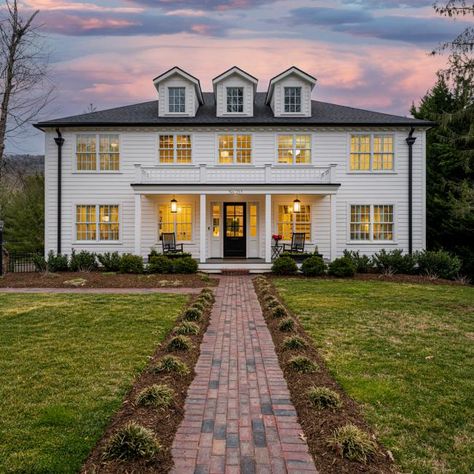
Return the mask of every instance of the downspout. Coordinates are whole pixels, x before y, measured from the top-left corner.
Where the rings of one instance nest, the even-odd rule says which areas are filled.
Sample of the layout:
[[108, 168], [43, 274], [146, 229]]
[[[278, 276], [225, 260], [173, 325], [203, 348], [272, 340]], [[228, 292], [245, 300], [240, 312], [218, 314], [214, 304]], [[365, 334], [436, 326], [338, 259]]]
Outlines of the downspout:
[[65, 140], [63, 138], [59, 128], [57, 128], [56, 131], [57, 135], [54, 139], [57, 146], [58, 171], [57, 176], [57, 254], [61, 254], [61, 237], [62, 215], [62, 148]]
[[413, 186], [413, 146], [417, 138], [413, 136], [415, 129], [412, 127], [406, 139], [406, 142], [408, 146], [408, 253], [411, 255], [413, 252]]

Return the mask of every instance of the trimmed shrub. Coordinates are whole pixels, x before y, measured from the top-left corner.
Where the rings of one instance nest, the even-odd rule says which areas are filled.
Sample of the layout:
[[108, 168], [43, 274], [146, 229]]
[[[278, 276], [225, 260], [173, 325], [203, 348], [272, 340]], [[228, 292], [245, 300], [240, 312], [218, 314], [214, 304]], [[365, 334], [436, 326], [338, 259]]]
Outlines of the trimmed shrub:
[[40, 254], [34, 254], [32, 258], [33, 263], [35, 267], [35, 270], [39, 272], [46, 272], [47, 270], [47, 262], [44, 256]]
[[104, 455], [104, 459], [129, 460], [139, 458], [150, 458], [154, 456], [160, 451], [161, 447], [153, 432], [146, 428], [133, 422], [129, 422], [124, 426], [116, 431], [114, 435], [109, 440], [105, 448]]
[[170, 340], [166, 348], [170, 351], [185, 351], [189, 350], [192, 346], [191, 340], [186, 336], [182, 335], [177, 335]]
[[282, 256], [277, 258], [274, 262], [272, 266], [272, 272], [279, 275], [293, 275], [297, 273], [297, 266], [295, 261], [291, 257], [287, 256]]
[[289, 332], [293, 330], [295, 325], [295, 321], [291, 318], [290, 317], [284, 319], [280, 322], [278, 327], [280, 331], [285, 332]]
[[330, 408], [334, 409], [340, 407], [342, 403], [340, 397], [338, 393], [326, 387], [319, 386], [319, 387], [313, 386], [308, 392], [308, 398], [312, 405], [318, 409]]
[[82, 250], [77, 254], [73, 248], [71, 255], [69, 265], [69, 269], [74, 272], [89, 272], [97, 269], [98, 266], [95, 253], [89, 252], [85, 250]]
[[355, 273], [355, 268], [351, 260], [346, 257], [340, 257], [331, 262], [329, 266], [329, 274], [333, 276], [340, 277], [353, 277]]
[[360, 251], [354, 251], [344, 250], [344, 257], [349, 258], [352, 262], [354, 266], [357, 273], [368, 273], [373, 267], [373, 263], [371, 257], [364, 255], [360, 255]]
[[192, 303], [191, 308], [197, 309], [201, 311], [202, 312], [204, 312], [208, 305], [208, 303], [204, 300], [197, 300]]
[[68, 259], [67, 255], [56, 254], [52, 251], [50, 251], [47, 258], [46, 263], [46, 267], [48, 272], [65, 272], [69, 270], [68, 263]]
[[284, 339], [283, 344], [284, 349], [295, 350], [301, 349], [306, 347], [307, 345], [306, 341], [301, 337], [296, 335], [294, 336], [289, 336]]
[[285, 307], [280, 304], [277, 305], [279, 306], [274, 307], [272, 311], [272, 317], [275, 318], [281, 318], [286, 317], [288, 316], [288, 312], [286, 311]]
[[141, 390], [136, 399], [136, 404], [142, 406], [151, 406], [157, 408], [166, 408], [170, 407], [173, 403], [173, 399], [175, 395], [175, 391], [166, 385], [160, 384], [154, 384]]
[[121, 257], [118, 252], [107, 252], [103, 254], [97, 254], [97, 259], [102, 267], [103, 267], [104, 271], [109, 272], [118, 272], [120, 269]]
[[[171, 259], [173, 259], [185, 257], [191, 257], [192, 255], [191, 253], [187, 252], [181, 252], [177, 251], [179, 252], [166, 252], [165, 256]], [[152, 249], [149, 254], [148, 257], [150, 259], [155, 256], [161, 256], [165, 255], [155, 249]]]
[[165, 256], [155, 256], [151, 257], [147, 268], [149, 273], [169, 274], [173, 272], [173, 264], [172, 260]]
[[379, 252], [375, 253], [372, 259], [375, 266], [381, 273], [394, 274], [413, 274], [415, 271], [415, 260], [412, 255], [406, 254], [405, 255], [401, 249], [396, 249], [389, 251], [383, 249]]
[[143, 257], [130, 254], [124, 254], [121, 258], [119, 269], [120, 273], [136, 274], [142, 274], [144, 270]]
[[321, 257], [316, 256], [312, 256], [305, 260], [302, 264], [301, 270], [304, 275], [309, 277], [318, 276], [324, 275], [326, 271], [326, 265]]
[[356, 461], [364, 463], [375, 454], [377, 449], [376, 444], [368, 434], [353, 424], [350, 423], [336, 429], [327, 443], [344, 457], [352, 461]]
[[172, 262], [173, 264], [173, 269], [174, 273], [183, 274], [189, 274], [196, 273], [198, 269], [198, 262], [191, 257], [181, 257], [176, 259]]
[[185, 311], [184, 316], [183, 316], [185, 320], [190, 321], [197, 321], [201, 319], [202, 315], [202, 311], [197, 308], [190, 307]]
[[446, 279], [455, 279], [461, 269], [462, 263], [460, 259], [456, 256], [454, 256], [443, 250], [433, 251], [429, 251], [425, 250], [416, 254], [415, 259], [417, 263], [419, 273], [431, 276], [435, 276]]
[[209, 302], [207, 303], [209, 304], [213, 303], [215, 298], [213, 294], [213, 293], [204, 292], [204, 289], [200, 294], [198, 298], [198, 300], [201, 300]]
[[281, 256], [284, 257], [289, 257], [293, 259], [298, 262], [301, 262], [309, 258], [314, 255], [314, 254], [307, 252], [298, 252], [284, 251], [286, 252], [282, 252]]
[[317, 364], [305, 356], [296, 356], [291, 358], [288, 362], [288, 367], [293, 370], [300, 373], [312, 373], [316, 372], [319, 368]]
[[182, 361], [178, 358], [174, 356], [170, 355], [165, 355], [156, 365], [153, 370], [159, 373], [176, 373], [181, 375], [185, 375], [189, 374], [190, 370], [188, 366]]
[[269, 309], [275, 308], [282, 305], [280, 303], [275, 297], [272, 297], [272, 299], [268, 301], [267, 302], [266, 304]]
[[185, 335], [189, 334], [196, 335], [199, 333], [200, 329], [199, 325], [193, 322], [189, 321], [183, 321], [179, 326], [175, 328], [174, 333], [177, 334]]

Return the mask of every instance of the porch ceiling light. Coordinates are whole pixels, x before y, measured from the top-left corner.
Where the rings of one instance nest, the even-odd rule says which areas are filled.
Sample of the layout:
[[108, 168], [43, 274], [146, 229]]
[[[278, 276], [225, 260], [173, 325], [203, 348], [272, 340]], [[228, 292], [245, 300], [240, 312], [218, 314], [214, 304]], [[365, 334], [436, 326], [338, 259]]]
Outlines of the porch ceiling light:
[[298, 213], [301, 211], [301, 203], [299, 199], [297, 197], [293, 202], [293, 212]]
[[170, 203], [171, 207], [171, 212], [173, 213], [177, 213], [178, 208], [177, 205], [177, 200], [173, 198]]

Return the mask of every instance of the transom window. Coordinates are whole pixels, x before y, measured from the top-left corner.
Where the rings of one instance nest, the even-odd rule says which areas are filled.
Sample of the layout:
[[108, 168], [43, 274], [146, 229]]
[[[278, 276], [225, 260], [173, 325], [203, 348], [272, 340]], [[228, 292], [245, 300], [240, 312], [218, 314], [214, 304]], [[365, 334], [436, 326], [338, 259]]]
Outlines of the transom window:
[[251, 164], [252, 144], [252, 139], [251, 135], [220, 135], [219, 137], [218, 164]]
[[192, 159], [192, 154], [191, 135], [159, 135], [159, 161], [163, 164], [170, 164], [174, 163], [181, 164], [191, 163]]
[[311, 161], [311, 135], [278, 135], [278, 163], [285, 164], [309, 164]]
[[119, 218], [119, 205], [76, 205], [76, 241], [119, 241], [119, 236], [120, 225]]
[[350, 167], [350, 171], [392, 171], [394, 168], [394, 148], [393, 135], [373, 134], [359, 134], [351, 136]]
[[120, 152], [119, 135], [115, 134], [80, 134], [76, 136], [76, 167], [77, 171], [118, 171], [120, 167]]
[[301, 112], [301, 87], [284, 87], [284, 107], [285, 113], [295, 113]]
[[282, 235], [283, 240], [291, 240], [292, 236], [292, 233], [296, 232], [301, 233], [305, 232], [305, 240], [311, 240], [311, 206], [302, 204], [300, 212], [293, 212], [293, 206], [289, 205], [278, 205], [278, 215], [277, 228], [278, 234]]
[[394, 212], [393, 205], [367, 205], [351, 205], [350, 216], [350, 240], [355, 241], [394, 241]]
[[175, 233], [176, 237], [176, 240], [183, 241], [192, 241], [192, 206], [188, 204], [178, 204], [178, 208], [176, 213], [171, 212], [171, 208], [169, 204], [159, 206], [159, 235], [160, 241], [162, 233]]
[[244, 91], [242, 87], [227, 87], [227, 112], [232, 113], [241, 113], [245, 110], [243, 108], [244, 106], [243, 99]]
[[169, 112], [174, 113], [185, 113], [185, 87], [168, 87], [169, 101]]

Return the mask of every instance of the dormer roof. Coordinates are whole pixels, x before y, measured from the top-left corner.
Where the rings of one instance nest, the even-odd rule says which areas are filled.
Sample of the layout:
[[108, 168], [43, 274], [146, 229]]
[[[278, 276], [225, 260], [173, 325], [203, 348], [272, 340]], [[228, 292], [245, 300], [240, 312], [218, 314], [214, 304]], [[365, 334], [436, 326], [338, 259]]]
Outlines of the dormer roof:
[[198, 100], [201, 105], [204, 104], [203, 94], [201, 89], [200, 80], [178, 67], [176, 66], [158, 76], [153, 79], [154, 84], [156, 89], [159, 90], [159, 84], [170, 77], [176, 74], [191, 82], [194, 86]]
[[252, 83], [253, 87], [253, 92], [255, 96], [258, 81], [259, 80], [235, 65], [224, 72], [214, 78], [212, 81], [214, 92], [216, 91], [216, 87], [218, 83], [230, 76], [234, 74], [238, 75], [248, 81]]
[[274, 90], [275, 84], [286, 77], [291, 75], [295, 75], [303, 80], [308, 82], [311, 86], [311, 90], [313, 89], [317, 81], [317, 79], [298, 68], [293, 66], [286, 70], [271, 79], [270, 80], [265, 103], [270, 103]]

